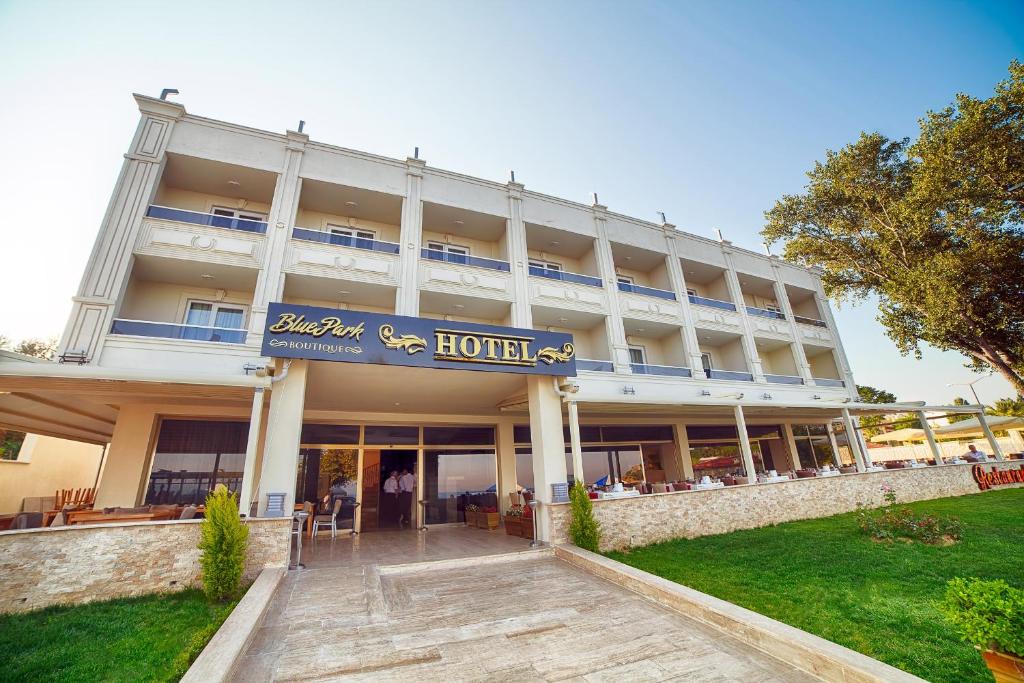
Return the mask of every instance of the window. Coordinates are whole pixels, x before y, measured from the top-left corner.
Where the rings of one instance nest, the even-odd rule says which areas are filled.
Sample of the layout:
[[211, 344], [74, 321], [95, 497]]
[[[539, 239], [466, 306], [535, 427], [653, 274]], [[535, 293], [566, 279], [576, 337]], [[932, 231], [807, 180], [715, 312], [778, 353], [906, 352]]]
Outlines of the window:
[[771, 311], [777, 314], [782, 314], [782, 311], [778, 304], [774, 302], [767, 302], [764, 306], [765, 310]]
[[244, 329], [245, 313], [244, 307], [237, 305], [198, 301], [189, 301], [185, 317], [184, 324], [193, 326], [232, 329]]
[[469, 259], [470, 252], [469, 248], [451, 244], [431, 241], [427, 243], [428, 253], [428, 258], [453, 263], [467, 264]]
[[698, 296], [697, 291], [693, 288], [687, 288], [686, 291], [688, 296], [692, 297], [696, 297]]
[[706, 372], [713, 369], [713, 361], [712, 356], [710, 352], [701, 352], [701, 360], [702, 366], [705, 371]]
[[638, 365], [647, 365], [645, 349], [641, 346], [630, 345], [629, 348], [630, 363]]
[[333, 235], [362, 240], [375, 240], [375, 232], [367, 230], [349, 227], [339, 226], [328, 224], [328, 231]]
[[617, 274], [616, 277], [618, 284], [625, 284], [630, 285], [634, 284], [634, 279], [632, 276]]
[[265, 214], [244, 210], [213, 206], [211, 210], [212, 215], [235, 219], [264, 222], [267, 220]]
[[[249, 426], [248, 422], [231, 422], [184, 420], [164, 420], [161, 424], [144, 504], [201, 504], [217, 484], [224, 484], [231, 491], [238, 491], [241, 485]], [[249, 504], [245, 500], [243, 509]]]
[[538, 270], [546, 272], [555, 273], [562, 272], [563, 268], [559, 263], [552, 262], [535, 259], [529, 259], [529, 268], [532, 270]]
[[838, 465], [827, 434], [827, 428], [823, 425], [793, 425], [792, 427], [798, 458], [802, 467], [806, 469], [815, 469], [827, 465]]

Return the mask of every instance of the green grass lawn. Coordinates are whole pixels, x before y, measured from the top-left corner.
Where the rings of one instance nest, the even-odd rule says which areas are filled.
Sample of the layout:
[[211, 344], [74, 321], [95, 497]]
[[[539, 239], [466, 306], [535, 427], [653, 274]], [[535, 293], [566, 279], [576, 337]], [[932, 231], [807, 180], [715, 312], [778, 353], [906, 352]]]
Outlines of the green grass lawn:
[[228, 615], [236, 603], [210, 604], [199, 590], [65, 607], [53, 607], [25, 614], [0, 615], [0, 681], [76, 681], [175, 681], [179, 679]]
[[872, 541], [858, 530], [854, 513], [696, 539], [672, 541], [607, 555], [614, 559], [756, 611], [891, 664], [930, 681], [991, 683], [992, 678], [978, 653], [955, 633], [937, 609], [948, 579], [959, 576], [1002, 579], [1024, 588], [1024, 489], [1009, 489], [910, 504], [911, 509], [959, 517], [966, 526], [962, 542], [946, 547], [899, 543], [887, 544]]

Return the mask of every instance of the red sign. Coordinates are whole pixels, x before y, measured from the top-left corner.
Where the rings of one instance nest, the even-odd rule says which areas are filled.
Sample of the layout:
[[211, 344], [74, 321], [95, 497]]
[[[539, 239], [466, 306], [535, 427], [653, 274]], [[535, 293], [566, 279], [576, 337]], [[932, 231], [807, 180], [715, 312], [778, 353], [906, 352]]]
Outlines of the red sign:
[[977, 464], [972, 467], [972, 474], [974, 479], [977, 483], [980, 490], [987, 490], [994, 486], [1008, 485], [1019, 483], [1024, 483], [1024, 464], [1016, 469], [986, 471], [983, 465]]

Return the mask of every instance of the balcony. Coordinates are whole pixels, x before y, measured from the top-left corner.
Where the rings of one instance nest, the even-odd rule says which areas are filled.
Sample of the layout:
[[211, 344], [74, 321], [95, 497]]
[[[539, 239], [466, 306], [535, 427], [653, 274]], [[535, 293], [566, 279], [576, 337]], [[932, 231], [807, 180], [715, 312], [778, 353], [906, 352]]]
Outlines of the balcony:
[[785, 315], [780, 312], [751, 306], [746, 306], [746, 312], [750, 315], [774, 319], [782, 320], [786, 319]]
[[706, 371], [708, 378], [735, 381], [753, 382], [753, 374], [746, 372], [723, 370], [711, 369]]
[[614, 364], [610, 361], [576, 358], [576, 366], [577, 370], [585, 371], [606, 372], [614, 372]]
[[557, 271], [530, 265], [529, 268], [529, 275], [539, 277], [589, 286], [601, 288], [603, 285], [602, 280], [598, 277], [564, 271]]
[[644, 375], [684, 377], [688, 378], [693, 376], [690, 369], [686, 367], [643, 364], [632, 363], [630, 365], [633, 374]]
[[688, 295], [688, 299], [691, 304], [699, 305], [717, 309], [735, 312], [737, 310], [735, 304], [725, 301], [694, 295]]
[[786, 375], [766, 374], [765, 376], [767, 383], [790, 385], [800, 385], [804, 384], [804, 380], [798, 376]]
[[328, 232], [295, 227], [292, 231], [292, 237], [297, 240], [322, 243], [390, 254], [399, 254], [400, 244], [380, 240], [356, 237]]
[[258, 221], [235, 218], [156, 205], [150, 205], [147, 211], [147, 217], [205, 226], [215, 227], [252, 233], [265, 234], [267, 229], [267, 223]]
[[246, 329], [226, 328], [169, 323], [162, 322], [120, 319], [114, 319], [111, 329], [111, 334], [142, 337], [239, 344], [245, 343], [247, 334]]
[[675, 301], [676, 297], [674, 293], [670, 291], [623, 282], [618, 282], [617, 284], [619, 291], [637, 294], [646, 296]]
[[801, 324], [825, 328], [827, 328], [827, 325], [824, 321], [794, 314], [794, 321]]
[[452, 264], [469, 266], [493, 270], [503, 272], [510, 272], [510, 264], [506, 261], [473, 256], [466, 254], [462, 254], [443, 251], [435, 249], [423, 248], [421, 251], [421, 258], [432, 261], [439, 261]]
[[819, 386], [828, 387], [844, 388], [846, 386], [843, 380], [828, 378], [814, 378], [815, 384]]

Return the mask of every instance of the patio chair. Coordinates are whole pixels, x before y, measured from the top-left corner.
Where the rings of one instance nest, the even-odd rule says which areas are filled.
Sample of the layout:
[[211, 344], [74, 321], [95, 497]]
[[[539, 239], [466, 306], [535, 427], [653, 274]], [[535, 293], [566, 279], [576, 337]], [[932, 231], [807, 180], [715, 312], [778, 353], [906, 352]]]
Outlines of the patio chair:
[[342, 505], [342, 498], [336, 498], [334, 504], [331, 514], [326, 514], [316, 515], [313, 522], [312, 537], [316, 537], [321, 526], [331, 528], [331, 535], [332, 539], [336, 537], [337, 527], [337, 517]]
[[180, 514], [178, 518], [180, 520], [190, 520], [195, 518], [197, 513], [197, 507], [194, 505], [189, 505], [184, 507]]
[[40, 512], [24, 512], [18, 514], [13, 523], [10, 529], [33, 529], [42, 527], [44, 513]]

